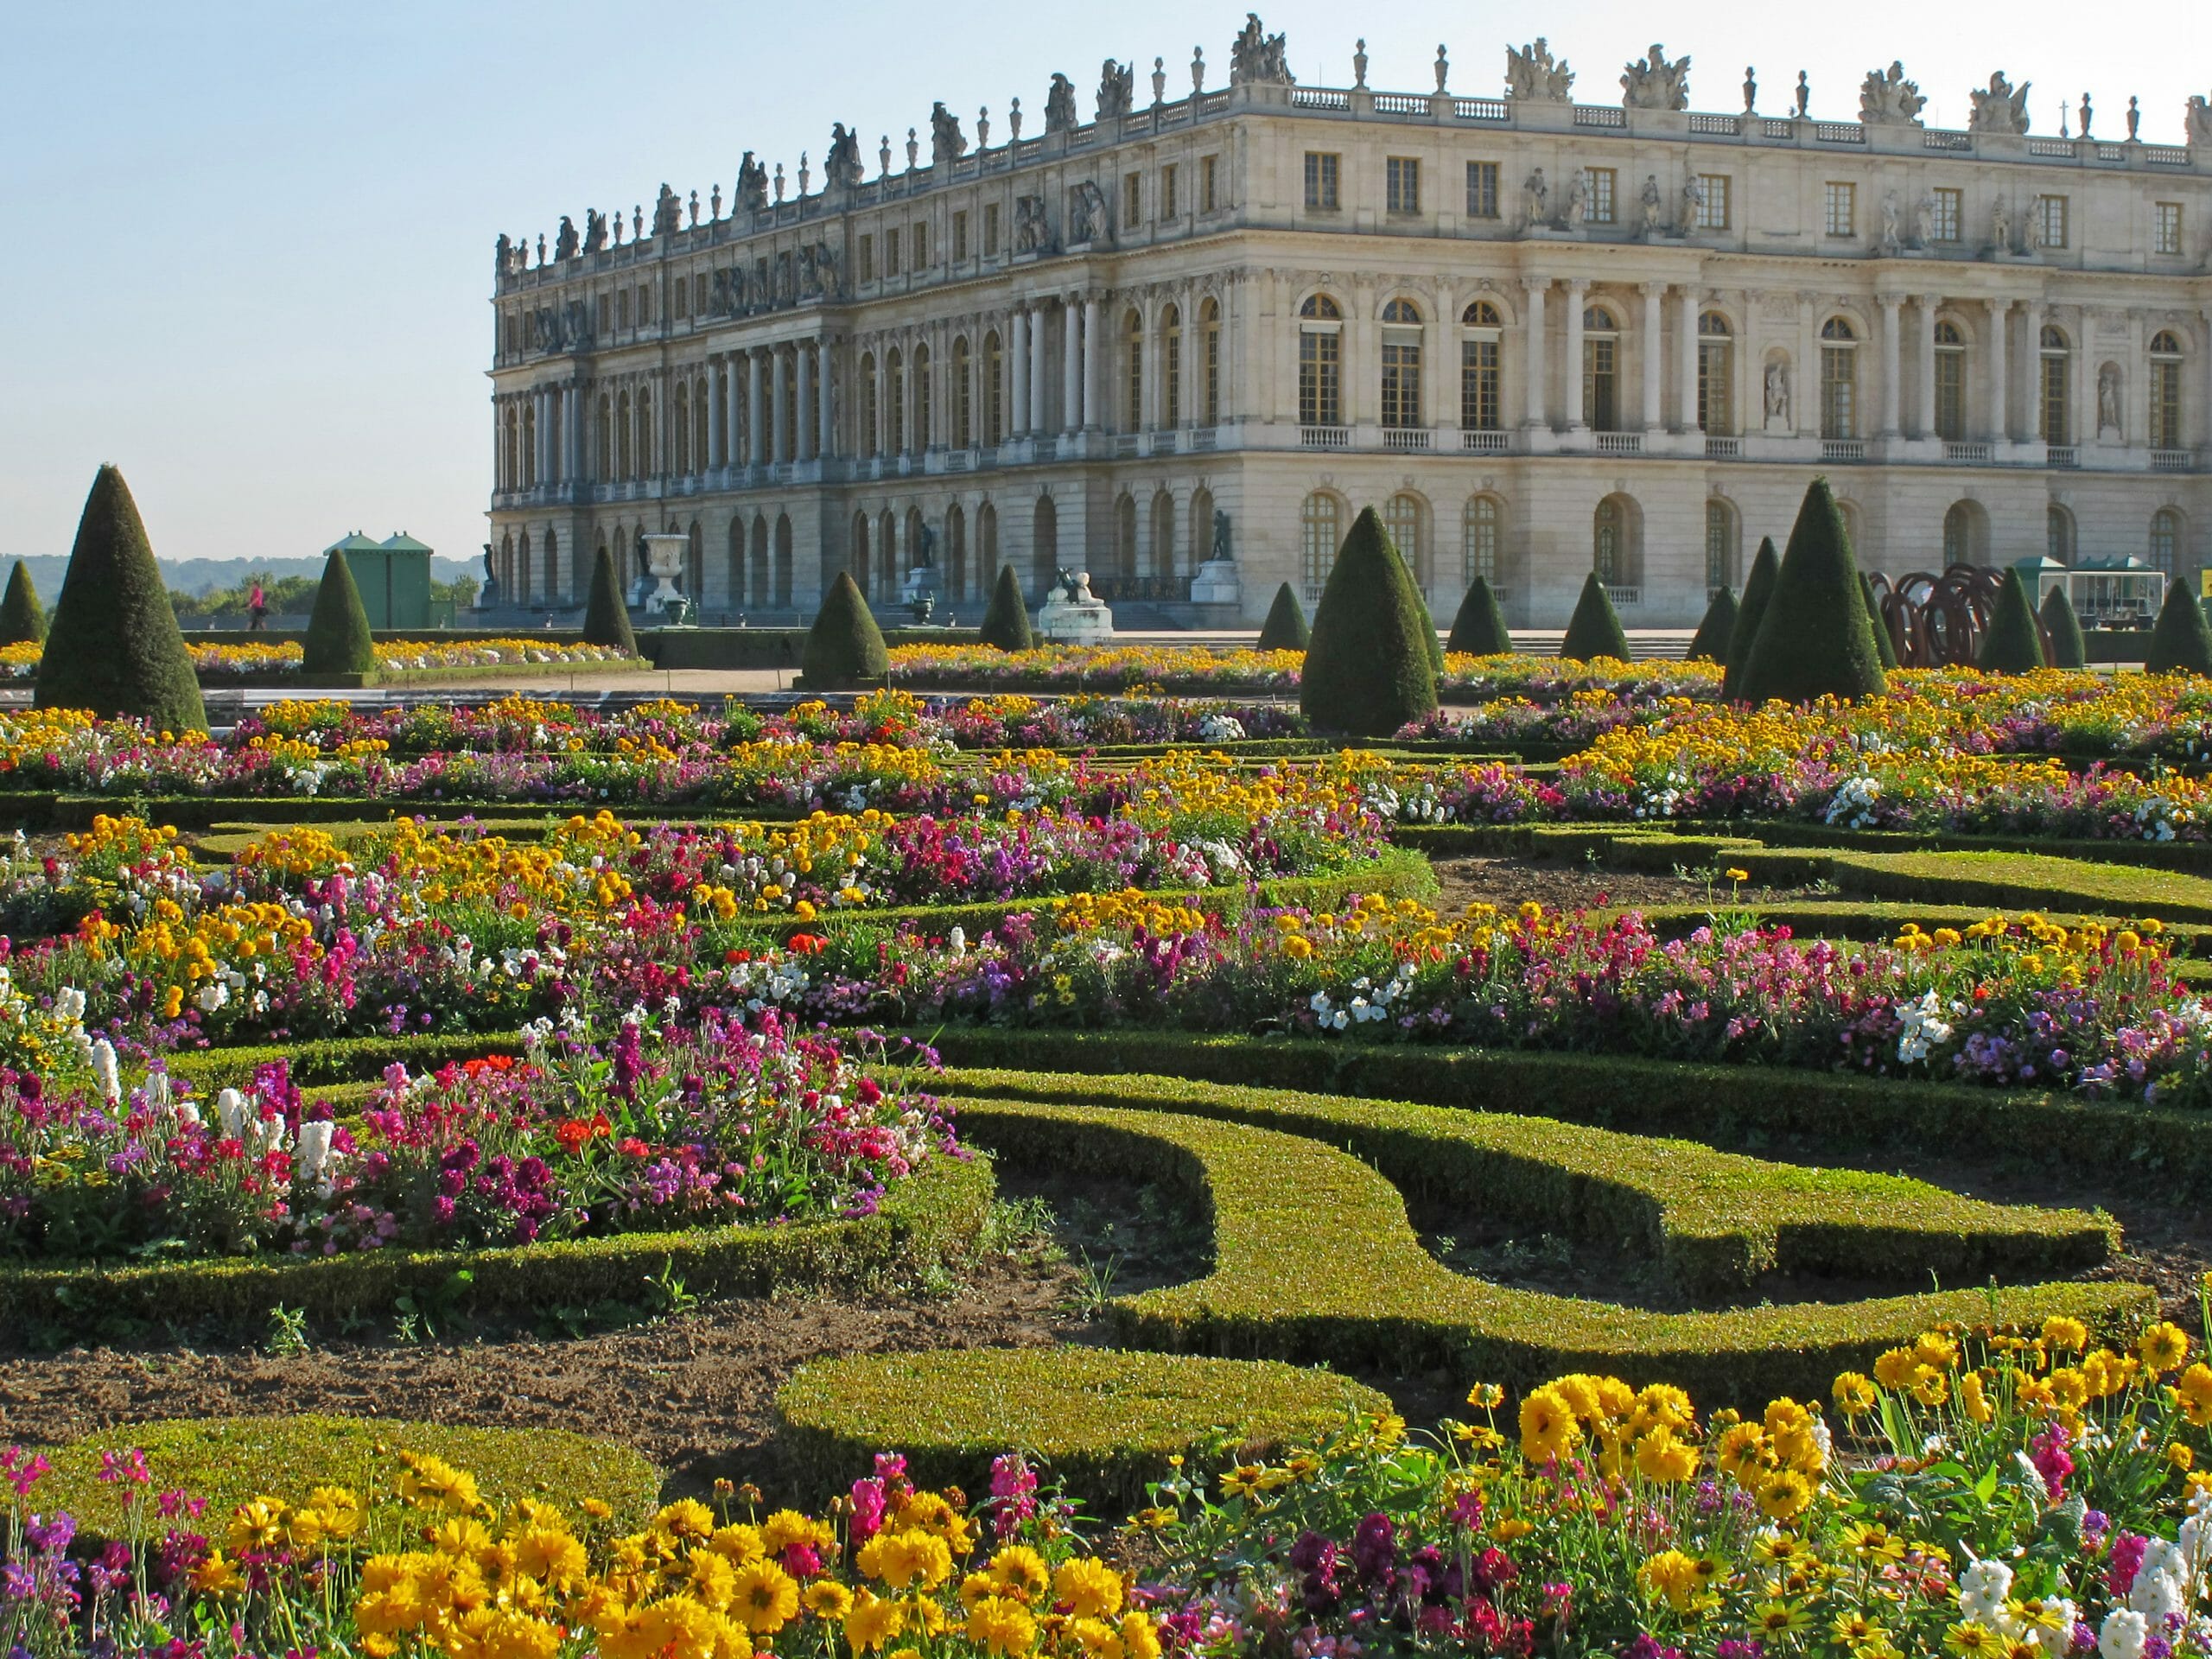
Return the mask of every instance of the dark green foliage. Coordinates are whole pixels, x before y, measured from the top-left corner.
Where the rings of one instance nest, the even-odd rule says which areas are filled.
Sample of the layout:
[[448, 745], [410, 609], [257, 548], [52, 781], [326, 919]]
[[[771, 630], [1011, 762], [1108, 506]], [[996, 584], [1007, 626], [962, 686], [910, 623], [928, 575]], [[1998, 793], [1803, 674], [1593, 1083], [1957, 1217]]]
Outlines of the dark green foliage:
[[1629, 649], [1622, 626], [1601, 582], [1594, 571], [1588, 575], [1566, 632], [1558, 654], [1564, 659], [1587, 661], [1600, 658], [1629, 661]]
[[1899, 665], [1888, 626], [1883, 619], [1870, 576], [1861, 573], [1860, 586], [1874, 635], [1878, 653], [1885, 671]]
[[887, 648], [866, 600], [849, 573], [839, 571], [809, 632], [801, 662], [807, 689], [816, 691], [855, 689], [883, 683], [888, 676]]
[[582, 633], [583, 643], [621, 650], [626, 656], [634, 658], [639, 654], [612, 550], [601, 544], [595, 555]]
[[0, 598], [0, 645], [43, 642], [47, 633], [48, 619], [27, 567], [20, 559], [16, 562], [3, 598]]
[[2040, 609], [2039, 619], [2050, 642], [2050, 665], [2065, 670], [2086, 667], [2086, 640], [2078, 619], [2062, 582], [2053, 587]]
[[43, 654], [35, 690], [36, 707], [85, 709], [101, 717], [139, 717], [161, 731], [206, 731], [208, 723], [198, 682], [137, 509], [118, 468], [102, 466], [88, 496]]
[[1377, 514], [1371, 507], [1362, 510], [1335, 561], [1314, 618], [1301, 680], [1301, 709], [1317, 728], [1367, 736], [1387, 735], [1436, 709], [1435, 633], [1408, 570]]
[[1310, 644], [1311, 630], [1300, 600], [1289, 582], [1281, 583], [1260, 632], [1256, 648], [1262, 652], [1286, 651], [1305, 651]]
[[1887, 684], [1840, 510], [1826, 477], [1816, 477], [1808, 487], [1742, 677], [1741, 696], [1754, 704], [1776, 700], [1795, 704], [1830, 695], [1847, 701], [1881, 693]]
[[1002, 565], [980, 628], [980, 643], [1007, 652], [1026, 652], [1033, 649], [1035, 644], [1027, 606], [1011, 564]]
[[373, 639], [365, 608], [344, 552], [334, 550], [328, 554], [303, 645], [302, 673], [310, 676], [372, 674], [377, 665]]
[[2031, 672], [2046, 666], [2040, 626], [2022, 575], [2017, 568], [2007, 569], [2001, 582], [1996, 606], [1977, 657], [1977, 667], [1987, 673], [2014, 674]]
[[1414, 590], [1420, 610], [1422, 629], [1422, 638], [1427, 643], [1433, 673], [1440, 686], [1445, 673], [1445, 649], [1441, 634], [1427, 606], [1425, 594], [1416, 583]]
[[1714, 594], [1686, 654], [1686, 660], [1725, 664], [1738, 616], [1738, 602], [1732, 588], [1724, 586]]
[[1763, 537], [1752, 565], [1738, 608], [1734, 628], [1724, 659], [1723, 699], [1738, 700], [1738, 685], [1779, 572], [1780, 560], [1770, 537]]
[[2212, 675], [2212, 627], [2209, 627], [2202, 605], [2182, 582], [2170, 582], [2147, 650], [2145, 672]]
[[1482, 656], [1512, 653], [1515, 648], [1494, 593], [1486, 578], [1478, 575], [1469, 588], [1456, 615], [1446, 647], [1450, 652]]

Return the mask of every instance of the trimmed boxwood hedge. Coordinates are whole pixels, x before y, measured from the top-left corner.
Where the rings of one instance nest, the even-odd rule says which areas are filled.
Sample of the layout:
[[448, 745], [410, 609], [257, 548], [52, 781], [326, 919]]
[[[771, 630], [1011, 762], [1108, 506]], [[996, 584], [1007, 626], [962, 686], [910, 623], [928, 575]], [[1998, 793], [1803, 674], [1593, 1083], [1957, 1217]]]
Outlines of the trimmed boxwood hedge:
[[779, 1447], [805, 1490], [841, 1486], [869, 1471], [877, 1451], [904, 1452], [912, 1478], [925, 1487], [957, 1484], [971, 1492], [987, 1491], [992, 1458], [1016, 1449], [1044, 1465], [1046, 1475], [1095, 1509], [1123, 1510], [1144, 1500], [1146, 1483], [1166, 1477], [1172, 1457], [1217, 1452], [1263, 1459], [1300, 1445], [1313, 1445], [1356, 1416], [1389, 1413], [1387, 1397], [1344, 1376], [1277, 1363], [1066, 1346], [849, 1356], [804, 1365], [777, 1394]]
[[1694, 1300], [1739, 1300], [1768, 1273], [1805, 1274], [1875, 1282], [1967, 1282], [2086, 1270], [2105, 1262], [2119, 1247], [2119, 1228], [2109, 1217], [2084, 1211], [1987, 1204], [1902, 1177], [1771, 1163], [1682, 1141], [1622, 1134], [1536, 1117], [1218, 1084], [1153, 1076], [1114, 1077], [982, 1070], [954, 1071], [941, 1081], [965, 1122], [979, 1099], [1172, 1111], [1308, 1136], [1356, 1155], [1402, 1189], [1455, 1201], [1478, 1199], [1485, 1213], [1656, 1259], [1676, 1288]]
[[1633, 1383], [1670, 1381], [1711, 1404], [1757, 1405], [1777, 1394], [1821, 1395], [1840, 1369], [1868, 1367], [1876, 1354], [1944, 1321], [2031, 1323], [2063, 1313], [2113, 1338], [2133, 1334], [2158, 1307], [2147, 1287], [2105, 1282], [1926, 1294], [1837, 1305], [1760, 1306], [1736, 1311], [1666, 1314], [1491, 1285], [1449, 1272], [1421, 1246], [1396, 1186], [1357, 1157], [1305, 1137], [1184, 1115], [1122, 1109], [973, 1102], [967, 1127], [1000, 1146], [1010, 1161], [1043, 1160], [1059, 1172], [1097, 1170], [1176, 1186], [1212, 1212], [1214, 1269], [1204, 1278], [1113, 1300], [1107, 1313], [1118, 1341], [1166, 1350], [1412, 1370], [1446, 1366], [1459, 1376], [1526, 1388], [1569, 1370], [1614, 1374]]
[[664, 1476], [648, 1459], [632, 1449], [563, 1430], [490, 1428], [360, 1418], [305, 1414], [124, 1423], [86, 1435], [48, 1453], [53, 1470], [36, 1489], [40, 1508], [68, 1511], [84, 1533], [96, 1538], [125, 1536], [124, 1485], [99, 1479], [102, 1451], [143, 1450], [157, 1491], [180, 1491], [207, 1502], [206, 1529], [216, 1536], [235, 1507], [264, 1493], [296, 1503], [320, 1484], [348, 1487], [364, 1503], [364, 1544], [372, 1548], [410, 1548], [418, 1539], [423, 1515], [394, 1497], [402, 1451], [437, 1457], [474, 1476], [484, 1500], [503, 1509], [525, 1497], [575, 1511], [582, 1498], [601, 1498], [614, 1510], [610, 1525], [626, 1531], [643, 1523], [658, 1503]]

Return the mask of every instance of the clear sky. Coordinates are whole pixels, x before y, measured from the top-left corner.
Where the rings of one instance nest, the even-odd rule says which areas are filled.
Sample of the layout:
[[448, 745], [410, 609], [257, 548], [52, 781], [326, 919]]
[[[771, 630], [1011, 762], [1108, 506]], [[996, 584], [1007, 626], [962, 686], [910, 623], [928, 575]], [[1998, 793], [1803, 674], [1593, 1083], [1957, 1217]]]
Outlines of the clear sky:
[[[96, 465], [122, 466], [163, 557], [301, 556], [349, 531], [407, 531], [454, 556], [481, 544], [490, 470], [488, 295], [495, 236], [550, 233], [563, 213], [650, 203], [663, 180], [683, 193], [730, 188], [745, 149], [794, 173], [803, 149], [817, 168], [834, 119], [857, 127], [871, 174], [880, 134], [903, 141], [941, 97], [973, 133], [979, 105], [1002, 143], [1010, 95], [1039, 131], [1051, 72], [1075, 79], [1086, 115], [1103, 57], [1138, 60], [1141, 100], [1154, 56], [1166, 56], [1172, 96], [1199, 43], [1220, 86], [1245, 4], [1131, 0], [1091, 8], [1005, 0], [931, 4], [856, 0], [769, 7], [751, 0], [384, 0], [349, 6], [296, 0], [15, 2], [6, 14], [7, 96], [0, 101], [0, 194], [10, 245], [0, 262], [0, 556], [66, 552]], [[1801, 67], [1810, 71], [1815, 117], [1852, 120], [1865, 70], [1900, 57], [1930, 99], [1931, 124], [1964, 125], [1967, 92], [1997, 67], [2029, 80], [2035, 131], [2056, 132], [2059, 102], [2094, 97], [2096, 136], [2121, 136], [2128, 96], [2142, 99], [2145, 142], [2179, 143], [2186, 96], [2212, 91], [2212, 9], [2190, 3], [2103, 14], [2050, 1], [1744, 6], [1404, 0], [1383, 11], [1306, 0], [1262, 8], [1302, 83], [1346, 86], [1356, 35], [1367, 34], [1372, 86], [1428, 91], [1437, 43], [1448, 45], [1456, 92], [1495, 94], [1506, 46], [1543, 34], [1578, 71], [1577, 97], [1614, 102], [1622, 64], [1656, 39], [1693, 57], [1692, 108], [1738, 110], [1745, 65], [1758, 66], [1762, 107], [1779, 111]]]

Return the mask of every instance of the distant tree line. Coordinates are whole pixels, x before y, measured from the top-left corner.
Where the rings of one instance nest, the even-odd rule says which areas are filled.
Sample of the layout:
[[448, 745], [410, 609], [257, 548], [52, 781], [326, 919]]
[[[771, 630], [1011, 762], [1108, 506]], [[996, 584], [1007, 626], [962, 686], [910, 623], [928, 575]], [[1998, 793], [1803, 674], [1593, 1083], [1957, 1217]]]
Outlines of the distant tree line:
[[[262, 584], [270, 616], [303, 616], [312, 609], [320, 582], [318, 576], [297, 575], [275, 576], [264, 572], [257, 577], [251, 574], [236, 585], [191, 594], [170, 590], [171, 603], [181, 623], [209, 622], [247, 617], [249, 595], [257, 578]], [[431, 601], [451, 600], [458, 609], [473, 604], [479, 583], [474, 577], [464, 576], [450, 582], [432, 581], [430, 588]]]

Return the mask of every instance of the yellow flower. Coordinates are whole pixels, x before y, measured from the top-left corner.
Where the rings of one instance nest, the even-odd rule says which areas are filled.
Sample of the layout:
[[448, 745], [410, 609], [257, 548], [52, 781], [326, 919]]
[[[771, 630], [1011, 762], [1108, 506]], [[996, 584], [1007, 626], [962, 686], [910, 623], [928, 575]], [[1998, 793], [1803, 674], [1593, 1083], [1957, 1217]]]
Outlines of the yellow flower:
[[1471, 1389], [1466, 1398], [1466, 1403], [1484, 1409], [1493, 1409], [1503, 1402], [1504, 1390], [1500, 1385], [1486, 1382], [1478, 1384]]
[[1730, 882], [1739, 885], [1750, 880], [1750, 872], [1739, 868], [1731, 868], [1724, 872], [1726, 877]]
[[754, 1635], [773, 1635], [796, 1615], [799, 1604], [798, 1584], [781, 1567], [766, 1560], [748, 1564], [737, 1571], [730, 1602], [731, 1616]]
[[225, 1558], [220, 1548], [214, 1548], [189, 1573], [189, 1580], [194, 1590], [203, 1594], [221, 1595], [238, 1593], [245, 1591], [245, 1582], [232, 1563]]
[[2179, 1369], [2187, 1358], [2190, 1346], [2186, 1334], [2171, 1322], [2159, 1321], [2145, 1331], [2136, 1344], [2136, 1352], [2146, 1370], [2155, 1374]]
[[1861, 1373], [1846, 1372], [1836, 1376], [1833, 1387], [1833, 1397], [1836, 1406], [1847, 1417], [1856, 1418], [1871, 1413], [1878, 1404], [1878, 1397], [1872, 1382]]
[[987, 1653], [1005, 1659], [1027, 1654], [1037, 1642], [1037, 1624], [1030, 1611], [1018, 1601], [1007, 1598], [989, 1598], [977, 1604], [968, 1614], [964, 1630], [969, 1639]]
[[2052, 1316], [2045, 1320], [2041, 1329], [2042, 1340], [2047, 1347], [2055, 1351], [2074, 1352], [2082, 1351], [2088, 1345], [2089, 1335], [2087, 1327], [2081, 1320], [2067, 1316]]
[[1119, 1573], [1103, 1562], [1090, 1557], [1075, 1557], [1060, 1566], [1053, 1578], [1053, 1592], [1056, 1601], [1077, 1618], [1118, 1613], [1122, 1603], [1123, 1586]]
[[1518, 1416], [1523, 1457], [1531, 1463], [1541, 1464], [1565, 1457], [1580, 1442], [1581, 1430], [1574, 1412], [1555, 1383], [1532, 1391], [1522, 1401]]
[[1671, 1432], [1661, 1428], [1645, 1436], [1637, 1444], [1635, 1459], [1638, 1471], [1649, 1480], [1664, 1484], [1678, 1484], [1690, 1479], [1696, 1471], [1697, 1459], [1694, 1449], [1677, 1440]]
[[2190, 1365], [2177, 1380], [2175, 1386], [2177, 1405], [2190, 1425], [2200, 1427], [2212, 1427], [2212, 1368], [2201, 1362]]
[[228, 1547], [238, 1554], [276, 1549], [283, 1536], [286, 1506], [280, 1499], [263, 1495], [235, 1508], [227, 1531]]
[[1815, 1491], [1810, 1481], [1796, 1469], [1784, 1469], [1771, 1476], [1760, 1488], [1758, 1497], [1761, 1510], [1770, 1518], [1786, 1522], [1799, 1514], [1811, 1503]]
[[1976, 1623], [1962, 1621], [1950, 1626], [1944, 1634], [1943, 1645], [1948, 1652], [1970, 1659], [1979, 1656], [1996, 1656], [2003, 1654], [2005, 1645], [2004, 1638], [1989, 1627]]
[[1051, 1586], [1051, 1577], [1046, 1560], [1037, 1551], [1026, 1546], [1017, 1545], [1003, 1548], [990, 1559], [985, 1577], [997, 1593], [1010, 1595], [1027, 1603], [1035, 1603]]
[[843, 1619], [843, 1630], [847, 1642], [855, 1653], [880, 1650], [891, 1638], [899, 1634], [904, 1627], [904, 1610], [898, 1601], [879, 1599], [864, 1590], [857, 1592]]
[[825, 1622], [842, 1622], [851, 1609], [854, 1599], [852, 1592], [835, 1580], [823, 1578], [809, 1584], [802, 1593], [801, 1599], [808, 1611]]
[[1988, 1399], [1983, 1378], [1979, 1372], [1968, 1372], [1961, 1378], [1958, 1389], [1959, 1404], [1968, 1420], [1978, 1424], [1986, 1424], [1994, 1421], [1995, 1408]]
[[400, 1456], [404, 1469], [397, 1484], [401, 1498], [417, 1507], [464, 1513], [474, 1512], [481, 1507], [480, 1495], [474, 1476], [434, 1456], [404, 1452]]

